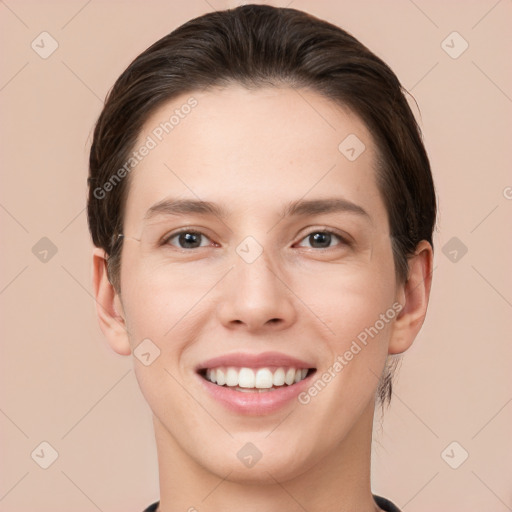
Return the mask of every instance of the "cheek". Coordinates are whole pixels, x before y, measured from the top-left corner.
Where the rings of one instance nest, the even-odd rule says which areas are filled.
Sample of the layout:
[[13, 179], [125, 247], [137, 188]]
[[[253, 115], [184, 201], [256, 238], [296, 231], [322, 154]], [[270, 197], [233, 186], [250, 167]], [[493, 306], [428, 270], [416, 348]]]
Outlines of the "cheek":
[[163, 353], [176, 353], [187, 340], [194, 338], [194, 317], [205, 308], [202, 303], [208, 292], [221, 278], [223, 274], [215, 269], [205, 272], [205, 268], [200, 269], [193, 263], [186, 264], [189, 266], [163, 264], [150, 266], [139, 260], [136, 254], [127, 257], [123, 264], [121, 285], [123, 296], [123, 302], [132, 343], [136, 344], [146, 338], [153, 339]]
[[[333, 340], [333, 345], [338, 345], [337, 349], [342, 350], [348, 342], [356, 338], [361, 334], [360, 339], [364, 340], [364, 332], [376, 324], [379, 332], [383, 334], [387, 333], [391, 324], [390, 320], [396, 316], [392, 307], [394, 302], [396, 293], [394, 269], [390, 254], [386, 256], [382, 253], [378, 256], [374, 255], [369, 263], [349, 266], [337, 265], [324, 274], [319, 276], [315, 279], [308, 279], [304, 286], [302, 295], [308, 298], [307, 302], [310, 307], [326, 325], [329, 339]], [[382, 315], [388, 313], [384, 326], [380, 320]]]
[[388, 265], [387, 271], [383, 271], [384, 266], [376, 265], [359, 272], [354, 271], [344, 273], [339, 269], [323, 282], [322, 292], [319, 288], [311, 287], [309, 305], [331, 330], [318, 341], [319, 353], [324, 354], [323, 365], [318, 371], [309, 388], [298, 398], [315, 419], [315, 428], [323, 430], [327, 438], [335, 438], [350, 428], [351, 419], [356, 418], [374, 397], [386, 358], [389, 337], [398, 312], [394, 307], [395, 283], [392, 265]]

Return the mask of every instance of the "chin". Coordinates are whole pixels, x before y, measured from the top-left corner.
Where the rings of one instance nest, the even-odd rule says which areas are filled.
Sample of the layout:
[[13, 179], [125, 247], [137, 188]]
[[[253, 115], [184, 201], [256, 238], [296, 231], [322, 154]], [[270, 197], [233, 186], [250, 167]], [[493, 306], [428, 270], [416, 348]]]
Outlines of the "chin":
[[196, 461], [209, 472], [228, 481], [245, 485], [276, 484], [276, 481], [283, 482], [294, 479], [311, 469], [321, 457], [316, 457], [318, 460], [306, 459], [297, 456], [297, 450], [289, 446], [284, 451], [277, 446], [262, 448], [259, 455], [255, 448], [248, 443], [239, 448], [240, 443], [237, 443], [237, 449], [234, 456], [228, 456], [226, 450], [215, 456], [218, 463], [212, 464], [212, 459], [205, 460], [204, 457]]

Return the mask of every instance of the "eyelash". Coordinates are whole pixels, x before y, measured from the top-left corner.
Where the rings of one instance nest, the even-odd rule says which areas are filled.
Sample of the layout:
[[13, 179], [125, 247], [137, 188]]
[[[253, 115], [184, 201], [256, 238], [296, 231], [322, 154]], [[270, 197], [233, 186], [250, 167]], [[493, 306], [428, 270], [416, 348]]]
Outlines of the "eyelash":
[[[348, 238], [343, 236], [337, 232], [332, 230], [326, 229], [317, 229], [313, 230], [304, 236], [300, 241], [301, 242], [311, 236], [311, 235], [320, 233], [333, 235], [339, 239], [342, 243], [344, 245], [350, 248], [353, 244]], [[189, 228], [185, 228], [164, 237], [159, 245], [163, 246], [168, 245], [171, 240], [181, 234], [186, 233], [203, 236], [208, 239], [210, 239], [204, 233]], [[188, 252], [197, 249], [203, 248], [205, 247], [200, 247], [189, 249], [179, 247], [171, 246], [174, 248], [179, 250]], [[330, 247], [317, 249], [312, 247], [309, 249], [315, 249], [321, 251], [327, 251], [335, 249], [337, 247]]]

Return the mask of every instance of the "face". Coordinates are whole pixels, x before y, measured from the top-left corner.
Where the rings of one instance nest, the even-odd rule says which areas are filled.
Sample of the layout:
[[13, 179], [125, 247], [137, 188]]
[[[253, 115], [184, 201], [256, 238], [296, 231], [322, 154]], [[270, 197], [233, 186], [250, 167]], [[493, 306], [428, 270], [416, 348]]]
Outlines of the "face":
[[[120, 300], [132, 350], [151, 353], [144, 364], [134, 357], [135, 371], [142, 391], [154, 414], [157, 436], [170, 448], [211, 473], [239, 481], [264, 480], [269, 473], [283, 481], [302, 473], [339, 450], [374, 407], [374, 396], [388, 351], [399, 307], [387, 212], [376, 185], [376, 151], [370, 133], [355, 115], [313, 92], [287, 88], [250, 91], [236, 86], [185, 95], [160, 108], [147, 122], [136, 147], [151, 146], [131, 173], [125, 213]], [[171, 130], [165, 123], [179, 109]], [[182, 108], [192, 96], [197, 103], [191, 108]], [[197, 208], [197, 201], [211, 203], [212, 208]], [[259, 452], [262, 463], [249, 467]]]

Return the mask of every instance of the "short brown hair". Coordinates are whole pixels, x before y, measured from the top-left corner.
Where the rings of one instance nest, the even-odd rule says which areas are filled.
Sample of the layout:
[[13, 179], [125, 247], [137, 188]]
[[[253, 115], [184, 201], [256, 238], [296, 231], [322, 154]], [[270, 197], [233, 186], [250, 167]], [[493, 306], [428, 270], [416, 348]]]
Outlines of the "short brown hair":
[[[243, 5], [234, 9], [212, 12], [188, 21], [152, 45], [135, 59], [120, 76], [109, 93], [95, 128], [90, 155], [88, 213], [88, 222], [94, 244], [108, 254], [107, 268], [110, 281], [119, 293], [122, 238], [124, 208], [129, 188], [130, 179], [121, 179], [105, 193], [103, 185], [111, 180], [127, 161], [145, 122], [160, 106], [180, 95], [235, 83], [252, 89], [279, 86], [310, 89], [349, 109], [362, 119], [372, 135], [378, 152], [376, 181], [388, 213], [391, 240], [397, 281], [403, 283], [408, 277], [408, 260], [421, 240], [426, 240], [433, 246], [432, 237], [436, 216], [436, 196], [429, 162], [423, 143], [420, 129], [408, 104], [398, 78], [386, 64], [350, 34], [336, 26], [299, 10], [261, 5]], [[391, 400], [393, 372], [399, 359], [389, 355], [377, 394], [382, 405]]]

